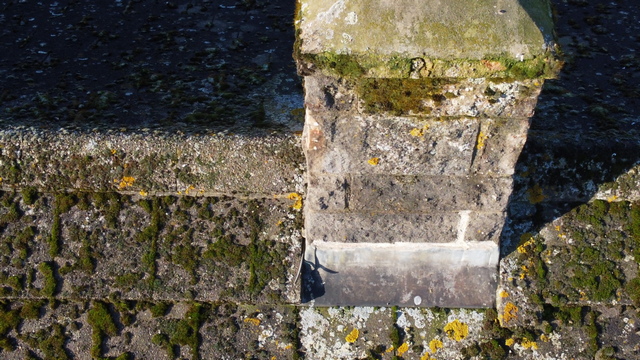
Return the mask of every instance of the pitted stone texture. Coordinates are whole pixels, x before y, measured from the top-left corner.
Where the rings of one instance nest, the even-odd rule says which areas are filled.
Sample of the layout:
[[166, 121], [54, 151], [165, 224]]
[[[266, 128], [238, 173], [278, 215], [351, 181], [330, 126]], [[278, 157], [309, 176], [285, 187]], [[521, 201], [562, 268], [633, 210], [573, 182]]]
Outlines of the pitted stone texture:
[[452, 211], [491, 209], [493, 211], [505, 211], [512, 184], [512, 179], [507, 177], [499, 178], [451, 176], [378, 175], [372, 176], [366, 174], [332, 175], [311, 175], [309, 177], [309, 189], [305, 205], [316, 211], [333, 212], [342, 211], [373, 212]]
[[476, 147], [477, 152], [474, 157], [473, 165], [471, 170], [473, 174], [495, 176], [510, 176], [514, 174], [516, 164], [526, 140], [530, 122], [530, 118], [517, 118], [515, 119], [504, 119], [494, 120], [490, 119], [482, 123], [478, 136]]
[[429, 307], [437, 306], [458, 307], [493, 307], [497, 278], [498, 246], [493, 243], [485, 243], [481, 246], [463, 247], [452, 245], [412, 244], [402, 244], [370, 246], [345, 246], [348, 244], [319, 244], [313, 248], [307, 247], [305, 258], [308, 264], [315, 264], [312, 281], [306, 282], [310, 286], [315, 286], [315, 301], [315, 305], [326, 306], [359, 304], [375, 306], [394, 304], [402, 306], [415, 306], [415, 296], [421, 297], [420, 306]]
[[[123, 133], [108, 134], [94, 133], [75, 134], [45, 131], [21, 131], [8, 130], [0, 132], [0, 175], [3, 187], [13, 189], [31, 186], [50, 191], [72, 190], [145, 192], [151, 194], [172, 194], [201, 195], [237, 192], [266, 195], [280, 194], [297, 191], [296, 178], [300, 179], [303, 160], [299, 140], [292, 135], [277, 135], [265, 137], [211, 135], [199, 136]], [[124, 176], [133, 179], [126, 187], [119, 186]]]
[[526, 1], [508, 0], [497, 3], [485, 1], [473, 2], [473, 17], [469, 11], [469, 3], [465, 0], [440, 1], [404, 0], [385, 1], [345, 0], [299, 0], [301, 10], [298, 18], [302, 53], [314, 54], [326, 52], [355, 55], [400, 55], [410, 58], [420, 57], [424, 54], [432, 58], [447, 59], [482, 59], [489, 55], [503, 54], [514, 59], [530, 58], [543, 53], [552, 37], [553, 25], [548, 1]]
[[309, 171], [313, 173], [326, 173], [333, 174], [356, 173], [406, 175], [428, 175], [461, 176], [473, 174], [485, 174], [493, 176], [509, 176], [513, 174], [515, 164], [526, 139], [529, 122], [528, 118], [508, 119], [457, 118], [442, 120], [372, 115], [366, 116], [352, 114], [338, 115], [308, 111], [306, 116], [305, 131], [303, 139]]
[[428, 242], [437, 243], [443, 243], [456, 241], [460, 216], [457, 212], [436, 212], [427, 214], [421, 213], [390, 213], [380, 214], [363, 212], [349, 213], [334, 213], [316, 212], [308, 210], [305, 214], [305, 223], [307, 243], [328, 242], [361, 243], [388, 243], [403, 242], [424, 243]]
[[491, 242], [498, 243], [500, 235], [506, 216], [505, 212], [477, 212], [467, 211], [453, 212], [435, 211], [426, 213], [406, 212], [399, 212], [377, 213], [364, 211], [331, 213], [320, 211], [307, 210], [305, 217], [306, 239], [308, 244], [313, 244], [321, 242], [366, 243], [397, 243], [401, 242], [422, 243], [448, 243], [456, 241], [477, 242]]
[[491, 241], [498, 244], [500, 239], [501, 234], [506, 218], [506, 212], [492, 211], [492, 207], [488, 207], [482, 212], [470, 212], [469, 217], [469, 222], [465, 231], [464, 240], [468, 242], [483, 241]]
[[[347, 173], [390, 174], [405, 175], [465, 175], [469, 173], [479, 128], [479, 119], [465, 118], [442, 121], [398, 117], [347, 115], [336, 117], [329, 114], [318, 114], [308, 110], [306, 117], [304, 140], [309, 172], [338, 174]], [[414, 129], [424, 132], [422, 136], [411, 135]], [[369, 160], [379, 158], [377, 165], [372, 165]]]

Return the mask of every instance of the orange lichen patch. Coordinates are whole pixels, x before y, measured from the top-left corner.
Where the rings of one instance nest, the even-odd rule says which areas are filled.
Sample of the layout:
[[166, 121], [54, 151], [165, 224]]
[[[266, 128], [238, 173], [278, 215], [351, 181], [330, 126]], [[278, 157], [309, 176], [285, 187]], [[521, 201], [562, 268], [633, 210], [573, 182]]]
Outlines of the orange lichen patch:
[[480, 150], [484, 148], [486, 144], [485, 143], [488, 138], [488, 135], [487, 135], [481, 131], [480, 131], [477, 137], [477, 143], [476, 147], [479, 151]]
[[531, 188], [527, 190], [528, 198], [529, 202], [532, 204], [536, 204], [542, 202], [545, 198], [544, 194], [543, 193], [543, 189], [537, 184]]
[[448, 337], [456, 341], [460, 341], [464, 339], [464, 338], [468, 336], [468, 325], [457, 320], [455, 320], [452, 322], [447, 324], [444, 328], [444, 330]]
[[133, 186], [134, 182], [135, 182], [135, 178], [128, 176], [126, 176], [121, 179], [122, 180], [115, 179], [114, 181], [115, 183], [119, 183], [118, 185], [118, 189], [121, 190], [125, 189], [125, 188]]
[[505, 345], [511, 347], [515, 342], [516, 341], [512, 338], [510, 338], [505, 340]]
[[380, 158], [378, 157], [374, 157], [372, 158], [367, 161], [369, 165], [375, 166], [379, 164]]
[[505, 298], [509, 297], [508, 291], [507, 293], [505, 290], [501, 290], [499, 294], [499, 295], [501, 298]]
[[538, 349], [537, 343], [533, 341], [531, 341], [527, 339], [523, 339], [521, 342], [521, 344], [524, 348], [529, 349]]
[[295, 200], [294, 205], [293, 203], [292, 207], [294, 210], [299, 210], [302, 208], [303, 204], [302, 196], [300, 194], [296, 193], [291, 193], [286, 197], [290, 200]]
[[261, 322], [261, 320], [256, 318], [245, 318], [244, 321], [245, 323], [249, 323], [255, 326], [259, 326]]
[[438, 349], [443, 347], [443, 342], [438, 339], [434, 339], [429, 342], [429, 349], [430, 349], [432, 354], [436, 352]]
[[506, 70], [506, 67], [501, 63], [497, 61], [485, 60], [484, 59], [480, 61], [488, 70], [495, 71], [501, 71]]
[[345, 337], [346, 342], [353, 343], [358, 339], [359, 335], [359, 330], [355, 328]]
[[404, 342], [406, 343], [404, 343], [398, 347], [397, 352], [396, 351], [397, 356], [401, 356], [408, 351], [409, 347], [408, 348], [408, 343]]
[[514, 304], [512, 302], [508, 302], [505, 306], [504, 308], [503, 319], [505, 323], [517, 318], [518, 307]]

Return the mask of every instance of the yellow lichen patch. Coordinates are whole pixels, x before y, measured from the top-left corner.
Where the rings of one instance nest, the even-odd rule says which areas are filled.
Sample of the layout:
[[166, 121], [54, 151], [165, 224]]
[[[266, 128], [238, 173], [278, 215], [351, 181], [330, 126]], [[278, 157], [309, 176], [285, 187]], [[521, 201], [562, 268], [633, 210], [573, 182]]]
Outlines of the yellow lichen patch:
[[543, 189], [537, 184], [531, 188], [527, 190], [528, 198], [529, 202], [532, 204], [536, 204], [542, 202], [545, 198], [543, 191]]
[[517, 318], [517, 314], [518, 310], [517, 306], [511, 302], [508, 302], [505, 306], [504, 308], [503, 319], [505, 323]]
[[380, 158], [378, 157], [374, 157], [372, 158], [367, 161], [369, 165], [375, 166], [379, 164]]
[[406, 343], [404, 343], [398, 347], [397, 352], [397, 356], [401, 356], [408, 351], [409, 347], [408, 348], [408, 343], [404, 342]]
[[144, 190], [141, 190], [139, 193], [140, 195], [144, 197], [148, 196], [148, 192]]
[[353, 343], [358, 339], [359, 335], [359, 330], [355, 328], [345, 337], [346, 342]]
[[516, 341], [512, 338], [510, 338], [505, 340], [505, 345], [511, 347], [515, 342]]
[[477, 143], [476, 147], [479, 151], [480, 150], [484, 148], [486, 144], [485, 143], [488, 138], [488, 135], [485, 134], [481, 131], [480, 131], [477, 137]]
[[429, 349], [430, 349], [432, 354], [436, 352], [438, 349], [443, 347], [443, 342], [438, 339], [434, 339], [429, 342]]
[[111, 149], [110, 151], [112, 155], [115, 155], [117, 152], [117, 150], [115, 149]]
[[115, 179], [114, 182], [118, 182], [118, 189], [121, 190], [125, 189], [125, 188], [133, 186], [134, 182], [135, 182], [135, 178], [128, 176], [126, 176], [121, 179], [122, 180]]
[[444, 327], [444, 331], [445, 331], [448, 337], [456, 341], [460, 341], [464, 339], [468, 334], [468, 325], [457, 320], [452, 321], [454, 322], [449, 323]]
[[520, 242], [524, 241], [517, 249], [518, 253], [519, 253], [523, 254], [527, 252], [527, 247], [528, 247], [534, 243], [534, 239], [532, 235], [530, 233], [526, 233], [520, 236]]
[[433, 357], [431, 357], [429, 353], [425, 353], [420, 359], [421, 360], [437, 360]]
[[507, 293], [505, 290], [501, 290], [499, 294], [499, 295], [501, 298], [505, 298], [509, 297], [508, 291]]
[[617, 195], [613, 195], [608, 197], [607, 198], [607, 203], [608, 201], [610, 203], [615, 201], [619, 198], [618, 197]]
[[254, 325], [255, 326], [259, 326], [261, 322], [261, 320], [256, 318], [245, 318], [244, 321], [245, 323], [249, 323]]
[[549, 342], [550, 340], [548, 336], [544, 334], [543, 333], [540, 337], [540, 340], [544, 342]]
[[286, 197], [290, 200], [295, 200], [294, 205], [293, 203], [292, 207], [294, 210], [299, 210], [302, 208], [303, 204], [302, 196], [300, 194], [296, 193], [291, 193]]
[[531, 341], [527, 339], [523, 339], [521, 342], [521, 344], [524, 348], [529, 349], [538, 349], [537, 343], [533, 341]]
[[395, 346], [392, 346], [388, 348], [388, 350], [387, 348], [385, 352], [388, 353], [392, 352], [395, 348], [393, 347]]

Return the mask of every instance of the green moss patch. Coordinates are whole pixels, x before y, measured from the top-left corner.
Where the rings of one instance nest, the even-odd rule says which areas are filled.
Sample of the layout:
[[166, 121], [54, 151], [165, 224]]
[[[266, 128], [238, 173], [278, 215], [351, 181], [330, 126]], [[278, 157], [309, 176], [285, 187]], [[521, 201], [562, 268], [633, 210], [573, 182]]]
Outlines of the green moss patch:
[[446, 93], [442, 90], [442, 86], [453, 83], [455, 81], [444, 79], [364, 79], [358, 83], [358, 92], [361, 98], [364, 102], [364, 110], [371, 113], [385, 112], [389, 112], [395, 115], [406, 115], [412, 113], [427, 115], [433, 110], [426, 103], [437, 105], [448, 98], [455, 97], [453, 93]]

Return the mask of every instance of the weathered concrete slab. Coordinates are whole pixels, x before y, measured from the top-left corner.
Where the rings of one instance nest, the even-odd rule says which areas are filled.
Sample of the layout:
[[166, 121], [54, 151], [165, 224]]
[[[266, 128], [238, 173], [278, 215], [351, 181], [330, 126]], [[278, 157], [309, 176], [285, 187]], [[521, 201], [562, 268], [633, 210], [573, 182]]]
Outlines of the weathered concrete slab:
[[306, 302], [313, 300], [315, 305], [328, 306], [358, 304], [376, 306], [383, 306], [393, 304], [404, 306], [417, 306], [488, 307], [493, 306], [497, 278], [498, 244], [488, 242], [471, 246], [458, 243], [450, 244], [355, 244], [319, 243], [307, 248], [305, 255], [306, 265], [310, 268], [308, 285]]

